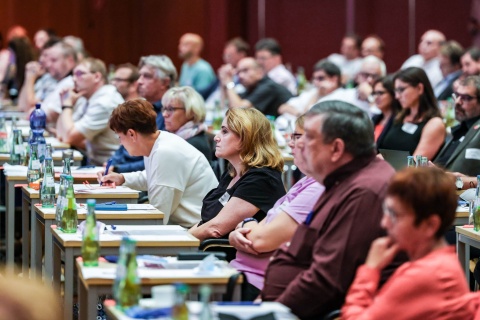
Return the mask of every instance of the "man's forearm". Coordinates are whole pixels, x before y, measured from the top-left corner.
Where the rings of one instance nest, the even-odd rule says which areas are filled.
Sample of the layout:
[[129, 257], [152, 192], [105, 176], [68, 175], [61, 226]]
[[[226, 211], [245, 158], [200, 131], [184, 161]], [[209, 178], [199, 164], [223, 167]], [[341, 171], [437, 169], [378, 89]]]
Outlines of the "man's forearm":
[[242, 107], [251, 107], [251, 103], [247, 100], [241, 98], [234, 89], [235, 88], [228, 89], [230, 88], [225, 88], [225, 92], [228, 100], [229, 102], [229, 108]]
[[18, 105], [20, 110], [23, 111], [28, 111], [36, 102], [35, 94], [34, 90], [35, 80], [33, 77], [26, 77], [23, 85], [20, 91], [19, 96]]

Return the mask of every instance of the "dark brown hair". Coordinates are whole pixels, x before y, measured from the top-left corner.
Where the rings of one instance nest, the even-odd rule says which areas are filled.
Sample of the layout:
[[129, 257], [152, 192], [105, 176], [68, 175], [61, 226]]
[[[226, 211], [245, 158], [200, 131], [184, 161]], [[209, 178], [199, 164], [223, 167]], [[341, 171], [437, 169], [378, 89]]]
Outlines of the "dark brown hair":
[[112, 113], [109, 122], [110, 129], [116, 132], [126, 134], [129, 129], [131, 129], [139, 133], [147, 135], [155, 133], [157, 131], [156, 118], [157, 114], [155, 112], [151, 103], [143, 99], [134, 99], [125, 102], [117, 106]]
[[452, 224], [455, 218], [458, 197], [454, 188], [454, 182], [452, 178], [442, 170], [436, 168], [424, 167], [418, 168], [408, 168], [399, 172], [393, 177], [387, 190], [387, 196], [396, 197], [406, 206], [411, 208], [415, 215], [415, 225], [419, 225], [422, 221], [435, 214], [439, 216], [441, 220], [441, 224], [435, 235], [437, 239], [443, 236]]

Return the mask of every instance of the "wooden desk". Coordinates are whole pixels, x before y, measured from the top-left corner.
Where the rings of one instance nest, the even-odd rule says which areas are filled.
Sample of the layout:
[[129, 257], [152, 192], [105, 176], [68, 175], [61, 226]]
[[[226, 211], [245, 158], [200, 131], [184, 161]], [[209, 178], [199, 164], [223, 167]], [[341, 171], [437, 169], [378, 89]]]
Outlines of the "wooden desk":
[[[137, 241], [137, 246], [136, 250], [137, 254], [172, 255], [176, 255], [181, 251], [197, 251], [200, 241], [183, 228], [179, 226], [117, 226], [116, 232], [124, 231], [141, 233], [141, 235], [129, 235], [129, 237]], [[80, 233], [72, 234], [67, 234], [60, 231], [55, 228], [51, 227], [52, 236], [54, 244], [53, 251], [53, 282], [56, 290], [60, 296], [61, 253], [64, 253], [65, 260], [64, 273], [65, 277], [64, 292], [64, 320], [72, 319], [73, 298], [74, 264], [74, 256], [81, 256], [81, 250], [82, 238]], [[105, 233], [100, 235], [100, 250], [102, 255], [118, 255], [118, 251], [123, 235], [115, 234], [107, 234]], [[107, 287], [111, 287], [111, 281]]]
[[[52, 241], [51, 226], [55, 224], [55, 208], [43, 208], [40, 206], [34, 206], [35, 214], [35, 225], [31, 227], [35, 229], [36, 238], [31, 237], [30, 246], [35, 248], [31, 257], [32, 261], [31, 267], [32, 275], [41, 275], [42, 265], [42, 245], [45, 244], [45, 283], [50, 283], [52, 280], [53, 243]], [[110, 225], [163, 225], [164, 214], [157, 209], [149, 210], [141, 210], [117, 211], [96, 211], [96, 215], [97, 221], [103, 222]], [[86, 207], [82, 204], [78, 204], [78, 220], [85, 220], [87, 211]], [[44, 227], [45, 232], [44, 239], [42, 236], [42, 227]]]
[[[30, 246], [31, 241], [36, 241], [37, 239], [36, 228], [34, 228], [36, 222], [35, 205], [40, 203], [39, 195], [39, 191], [29, 188], [26, 186], [22, 186], [22, 251], [22, 267], [24, 274], [28, 274], [29, 261], [35, 262], [34, 258], [36, 255], [36, 246]], [[85, 193], [79, 194], [75, 193], [75, 198], [77, 203], [85, 203], [87, 199], [95, 199], [99, 202], [115, 201], [118, 203], [136, 203], [140, 192], [123, 186], [117, 188], [124, 190], [124, 192], [116, 194], [112, 193]], [[46, 261], [45, 268], [51, 270], [51, 261]], [[30, 238], [28, 236], [29, 220], [32, 227], [31, 229]], [[32, 268], [31, 275], [35, 279], [35, 268]], [[84, 185], [74, 185], [75, 190]], [[30, 261], [28, 255], [29, 251], [30, 253]]]
[[470, 246], [480, 249], [480, 233], [473, 230], [473, 228], [467, 228], [460, 226], [455, 227], [457, 239], [456, 243], [456, 247], [457, 255], [464, 270], [466, 277], [468, 283], [470, 283], [470, 271], [469, 267], [470, 261]]
[[[26, 172], [25, 174], [16, 173], [10, 174], [6, 171], [4, 171], [6, 179], [6, 192], [5, 196], [6, 212], [6, 259], [8, 270], [13, 272], [14, 256], [14, 241], [15, 219], [15, 186], [28, 183], [27, 182]], [[92, 173], [87, 173], [83, 170], [72, 169], [72, 174], [75, 183], [82, 183], [85, 181], [96, 184], [97, 180], [96, 172], [102, 169], [100, 166], [95, 169], [91, 169]], [[23, 259], [26, 259], [28, 264], [28, 251], [23, 253]], [[54, 178], [59, 179], [59, 174], [57, 171]], [[21, 235], [25, 234], [23, 230]], [[56, 171], [61, 169], [56, 168]]]
[[[222, 294], [226, 292], [228, 282], [231, 276], [238, 273], [237, 269], [231, 268], [225, 261], [221, 261], [219, 270], [213, 274], [203, 275], [195, 274], [193, 268], [185, 269], [162, 269], [138, 268], [138, 273], [141, 280], [141, 289], [143, 294], [150, 294], [152, 286], [176, 283], [181, 282], [189, 285], [193, 293], [198, 293], [199, 286], [203, 284], [208, 284], [212, 286], [213, 293], [218, 294]], [[116, 268], [116, 264], [106, 263], [102, 263], [97, 267], [84, 267], [80, 261], [76, 262], [78, 273], [78, 295], [80, 307], [80, 319], [95, 319], [97, 311], [96, 307], [98, 296], [105, 294], [112, 294], [112, 288], [115, 277]], [[237, 297], [239, 297], [239, 290], [238, 286], [242, 281], [237, 282]]]
[[[52, 157], [55, 166], [62, 166], [62, 150], [56, 150], [52, 152]], [[74, 162], [73, 163], [74, 166], [78, 166], [80, 165], [83, 158], [83, 156], [79, 151], [75, 150], [74, 149], [73, 158]], [[2, 153], [0, 153], [0, 163], [10, 162], [10, 154]]]

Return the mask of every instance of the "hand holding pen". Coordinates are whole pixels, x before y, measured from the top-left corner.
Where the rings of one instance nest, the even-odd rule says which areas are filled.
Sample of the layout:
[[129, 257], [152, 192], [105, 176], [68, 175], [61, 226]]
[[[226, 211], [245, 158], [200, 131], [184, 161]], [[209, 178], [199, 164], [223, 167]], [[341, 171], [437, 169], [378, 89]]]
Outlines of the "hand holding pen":
[[[110, 166], [111, 166], [113, 160], [110, 158], [107, 162], [104, 174], [105, 177], [108, 174]], [[104, 181], [100, 180], [100, 186], [102, 186], [103, 182]]]

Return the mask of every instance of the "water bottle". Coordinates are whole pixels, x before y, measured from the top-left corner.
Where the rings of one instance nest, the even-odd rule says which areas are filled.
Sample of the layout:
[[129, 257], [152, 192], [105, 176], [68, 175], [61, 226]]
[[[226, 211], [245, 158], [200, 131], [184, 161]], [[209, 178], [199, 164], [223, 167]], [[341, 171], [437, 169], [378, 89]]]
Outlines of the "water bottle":
[[0, 115], [0, 153], [9, 153], [8, 133], [6, 127], [6, 123], [4, 115]]
[[28, 165], [27, 177], [28, 185], [29, 188], [35, 188], [35, 182], [39, 180], [40, 176], [40, 161], [38, 160], [37, 153], [37, 149], [38, 145], [35, 142], [31, 144], [31, 153]]
[[45, 157], [46, 143], [45, 139], [43, 135], [44, 131], [46, 127], [46, 116], [45, 112], [41, 108], [41, 104], [35, 104], [35, 110], [31, 113], [30, 118], [30, 127], [32, 131], [33, 136], [29, 142], [30, 145], [33, 141], [38, 143], [38, 157], [41, 162], [43, 162]]
[[61, 228], [64, 233], [76, 233], [77, 229], [78, 221], [77, 208], [75, 199], [74, 195], [73, 182], [73, 176], [66, 176], [66, 178], [68, 185], [66, 192], [66, 196], [64, 201], [63, 210], [61, 221]]
[[13, 136], [11, 144], [12, 146], [10, 152], [10, 162], [8, 162], [12, 165], [22, 165], [24, 160], [24, 148], [23, 143], [22, 134], [21, 130], [17, 129], [13, 131]]
[[414, 158], [413, 156], [407, 156], [407, 167], [415, 167], [415, 163]]
[[188, 320], [189, 316], [188, 309], [186, 304], [187, 296], [189, 289], [188, 285], [181, 283], [177, 283], [176, 285], [175, 303], [172, 309], [172, 313], [171, 318], [174, 320]]
[[95, 206], [96, 202], [94, 199], [88, 199], [87, 202], [87, 215], [85, 225], [83, 232], [82, 250], [82, 258], [84, 266], [98, 266], [99, 262], [98, 262], [100, 250], [99, 237], [99, 231], [96, 224]]
[[54, 170], [53, 161], [52, 157], [47, 155], [45, 159], [43, 173], [43, 178], [40, 190], [40, 196], [42, 208], [54, 208], [55, 200], [55, 191], [54, 174]]
[[120, 256], [117, 265], [117, 270], [116, 279], [114, 285], [114, 295], [117, 305], [124, 308], [137, 305], [140, 298], [140, 278], [138, 277], [136, 255], [135, 249], [136, 245], [136, 241], [128, 238], [123, 238], [120, 250]]

